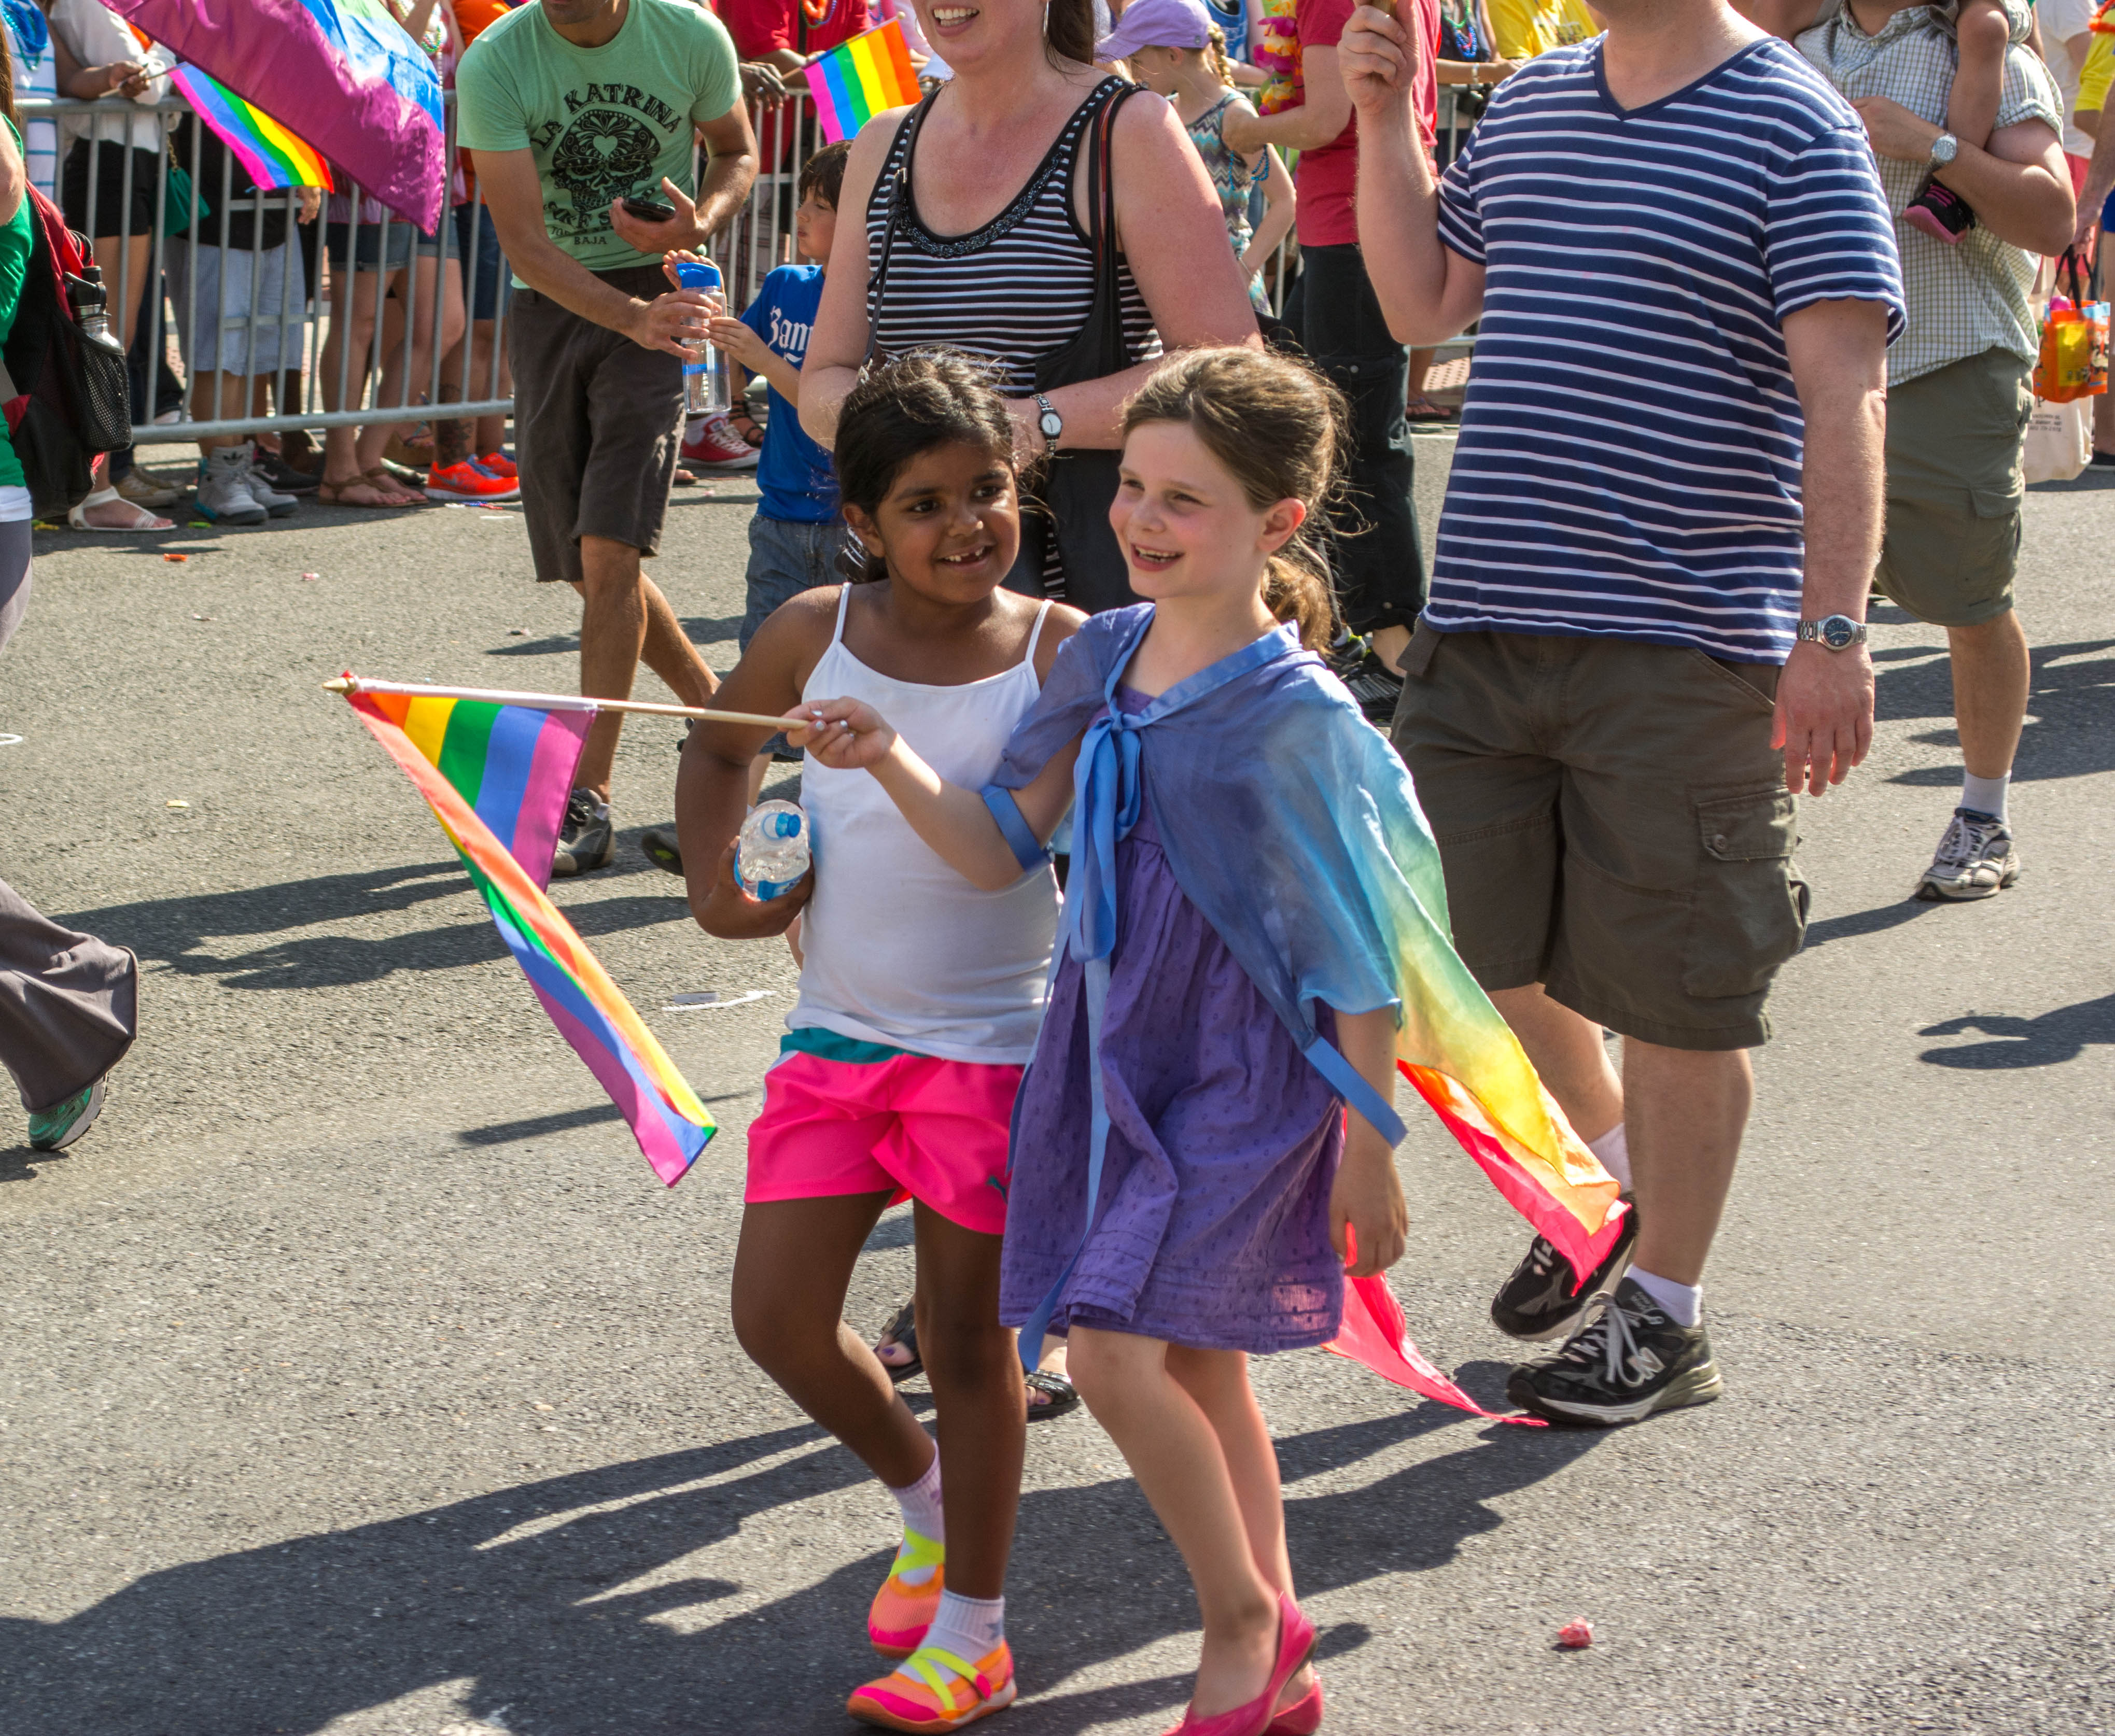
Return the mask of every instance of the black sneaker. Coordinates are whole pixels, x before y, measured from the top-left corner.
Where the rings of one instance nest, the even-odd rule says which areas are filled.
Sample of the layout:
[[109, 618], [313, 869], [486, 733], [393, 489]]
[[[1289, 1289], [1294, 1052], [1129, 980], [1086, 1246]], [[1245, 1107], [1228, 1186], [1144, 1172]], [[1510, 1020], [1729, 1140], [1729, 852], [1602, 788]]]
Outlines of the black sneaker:
[[1527, 1253], [1494, 1297], [1490, 1309], [1493, 1323], [1509, 1337], [1539, 1343], [1568, 1335], [1576, 1326], [1595, 1296], [1613, 1286], [1629, 1265], [1637, 1234], [1637, 1213], [1634, 1203], [1626, 1216], [1617, 1240], [1603, 1262], [1583, 1283], [1576, 1283], [1572, 1267], [1550, 1241], [1537, 1234]]
[[654, 865], [679, 877], [684, 875], [684, 868], [676, 827], [669, 827], [649, 828], [642, 834], [640, 841], [642, 852]]
[[576, 787], [571, 793], [553, 864], [553, 877], [567, 877], [600, 868], [611, 860], [614, 847], [614, 831], [611, 809], [590, 790]]
[[1928, 176], [1904, 212], [1905, 220], [1942, 242], [1952, 246], [1975, 224], [1975, 218], [1966, 202], [1947, 186]]
[[1354, 638], [1333, 650], [1328, 661], [1333, 671], [1342, 680], [1368, 721], [1384, 732], [1389, 730], [1404, 684], [1403, 678], [1388, 667], [1377, 653], [1369, 649], [1365, 639]]
[[1668, 1317], [1641, 1285], [1626, 1276], [1612, 1295], [1601, 1298], [1599, 1312], [1557, 1354], [1516, 1368], [1507, 1381], [1507, 1396], [1523, 1408], [1553, 1421], [1606, 1427], [1638, 1421], [1657, 1411], [1709, 1402], [1719, 1396], [1723, 1387], [1703, 1324], [1684, 1328]]

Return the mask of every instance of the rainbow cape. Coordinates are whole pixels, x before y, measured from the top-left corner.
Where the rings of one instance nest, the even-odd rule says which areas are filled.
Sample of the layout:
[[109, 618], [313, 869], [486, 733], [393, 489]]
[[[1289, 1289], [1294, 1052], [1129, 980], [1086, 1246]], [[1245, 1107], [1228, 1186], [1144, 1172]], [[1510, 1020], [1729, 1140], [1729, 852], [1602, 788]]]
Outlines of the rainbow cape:
[[[984, 799], [1025, 865], [1041, 854], [1007, 793], [1030, 784], [1056, 752], [1080, 740], [1063, 944], [1080, 960], [1086, 978], [1090, 1033], [1099, 1041], [1096, 972], [1104, 983], [1122, 918], [1116, 896], [1115, 845], [1148, 806], [1175, 878], [1308, 1057], [1348, 1103], [1392, 1142], [1405, 1137], [1402, 1122], [1324, 1036], [1316, 1009], [1397, 1010], [1398, 1069], [1500, 1191], [1585, 1278], [1614, 1245], [1626, 1212], [1617, 1184], [1569, 1126], [1512, 1033], [1452, 947], [1442, 863], [1401, 758], [1291, 627], [1279, 628], [1130, 712], [1116, 704], [1116, 688], [1153, 616], [1146, 603], [1093, 616], [1062, 648], [1035, 708], [1017, 729]], [[1383, 1280], [1352, 1282], [1340, 1349], [1397, 1382], [1466, 1406], [1457, 1388], [1441, 1391], [1408, 1342]], [[1097, 1090], [1087, 1201], [1099, 1198], [1099, 1156], [1106, 1119]], [[1037, 1341], [1034, 1319], [1021, 1331], [1024, 1347]]]
[[874, 114], [917, 101], [920, 93], [899, 21], [892, 18], [880, 27], [853, 38], [828, 51], [804, 71], [826, 140], [832, 143], [856, 135]]
[[179, 62], [170, 69], [172, 82], [243, 167], [256, 186], [271, 190], [306, 186], [330, 190], [333, 186], [329, 170], [319, 153], [269, 115], [228, 89], [199, 68]]
[[109, 9], [247, 102], [265, 103], [273, 113], [301, 116], [303, 137], [382, 204], [431, 233], [443, 212], [447, 183], [443, 95], [433, 65], [379, 0], [109, 0]]
[[712, 1117], [585, 944], [544, 892], [575, 768], [596, 710], [594, 703], [544, 695], [462, 694], [356, 680], [347, 673], [348, 703], [429, 802], [539, 1002], [623, 1115], [657, 1176], [670, 1186], [681, 1179], [716, 1130]]

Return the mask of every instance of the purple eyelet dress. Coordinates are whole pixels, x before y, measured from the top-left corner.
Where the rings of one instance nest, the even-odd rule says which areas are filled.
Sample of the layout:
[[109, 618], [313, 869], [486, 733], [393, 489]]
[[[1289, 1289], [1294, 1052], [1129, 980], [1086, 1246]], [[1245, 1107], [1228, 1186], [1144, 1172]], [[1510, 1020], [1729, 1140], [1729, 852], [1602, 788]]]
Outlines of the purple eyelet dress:
[[[1075, 1325], [1128, 1332], [1197, 1348], [1264, 1353], [1318, 1345], [1336, 1336], [1342, 1320], [1345, 1280], [1328, 1236], [1328, 1200], [1343, 1145], [1343, 1104], [1177, 882], [1147, 807], [1115, 851], [1118, 922], [1102, 1033], [1104, 1099], [1110, 1125], [1097, 1212], [1082, 1247], [1090, 1143], [1090, 1050], [1084, 966], [1068, 953], [1053, 983], [1034, 1059], [1016, 1101], [1002, 1273], [1001, 1318], [1011, 1326], [1026, 1323], [1080, 1249], [1050, 1317], [1053, 1331]], [[1151, 702], [1119, 688], [1117, 704], [1135, 713]], [[1320, 1034], [1334, 1042], [1333, 1017], [1319, 1008]]]

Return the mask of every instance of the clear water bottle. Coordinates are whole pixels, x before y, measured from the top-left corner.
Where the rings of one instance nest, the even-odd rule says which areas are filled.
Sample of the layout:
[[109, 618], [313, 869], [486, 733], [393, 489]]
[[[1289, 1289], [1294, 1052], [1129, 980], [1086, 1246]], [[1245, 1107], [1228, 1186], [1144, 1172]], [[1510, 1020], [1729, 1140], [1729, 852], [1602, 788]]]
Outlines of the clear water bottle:
[[[686, 346], [689, 353], [684, 365], [686, 412], [693, 416], [727, 411], [732, 402], [728, 363], [724, 352], [708, 341], [700, 340]], [[723, 281], [718, 268], [709, 261], [677, 261], [677, 272], [681, 288], [701, 291], [724, 303]]]
[[736, 877], [745, 892], [761, 901], [767, 901], [789, 892], [809, 870], [811, 859], [805, 817], [800, 807], [781, 799], [762, 803], [749, 813], [738, 835], [736, 859]]

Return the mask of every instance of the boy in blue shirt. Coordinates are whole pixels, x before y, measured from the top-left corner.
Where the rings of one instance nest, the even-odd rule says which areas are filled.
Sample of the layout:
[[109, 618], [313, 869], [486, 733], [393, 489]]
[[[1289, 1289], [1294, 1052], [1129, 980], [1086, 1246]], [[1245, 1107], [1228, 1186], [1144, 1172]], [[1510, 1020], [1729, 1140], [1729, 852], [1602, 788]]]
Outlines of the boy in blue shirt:
[[[765, 379], [769, 385], [768, 420], [755, 476], [762, 501], [750, 525], [746, 611], [738, 637], [743, 653], [759, 627], [781, 606], [804, 591], [839, 581], [835, 560], [844, 535], [831, 456], [801, 426], [798, 413], [799, 373], [819, 306], [851, 140], [826, 145], [806, 163], [798, 180], [800, 202], [795, 214], [795, 249], [802, 263], [777, 268], [766, 277], [755, 300], [740, 318], [714, 319], [710, 337], [735, 363]], [[780, 736], [760, 752], [750, 767], [750, 799], [754, 804], [775, 751], [786, 751]]]

